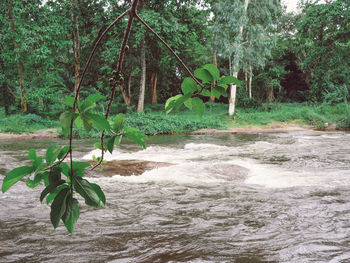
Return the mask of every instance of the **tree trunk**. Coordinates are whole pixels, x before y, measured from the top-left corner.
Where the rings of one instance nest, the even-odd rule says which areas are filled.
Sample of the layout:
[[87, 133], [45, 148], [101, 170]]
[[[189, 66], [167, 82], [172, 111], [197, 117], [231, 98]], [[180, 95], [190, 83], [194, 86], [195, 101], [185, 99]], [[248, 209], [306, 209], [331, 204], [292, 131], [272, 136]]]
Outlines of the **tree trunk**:
[[246, 62], [245, 69], [245, 90], [248, 91], [248, 72], [247, 74], [248, 71], [247, 64]]
[[[214, 64], [217, 68], [217, 55], [215, 49], [213, 52], [213, 66]], [[211, 95], [210, 100], [214, 102], [215, 101], [215, 97], [211, 92]], [[211, 89], [213, 89], [215, 86], [215, 81], [214, 84], [211, 85]], [[218, 35], [214, 34], [214, 42], [215, 40], [217, 36]]]
[[[23, 112], [27, 112], [27, 105], [26, 96], [24, 90], [24, 77], [23, 66], [20, 60], [21, 59], [18, 59], [17, 64], [17, 66], [19, 77], [20, 91], [21, 107], [23, 111]], [[8, 4], [9, 13], [10, 23], [11, 32], [15, 33], [15, 28], [13, 12], [12, 10], [13, 6], [12, 0], [10, 0]], [[14, 50], [16, 51], [19, 47], [17, 43], [14, 43]]]
[[[128, 95], [131, 99], [131, 86], [132, 76], [134, 69], [133, 69], [128, 77], [127, 88], [128, 86]], [[131, 102], [130, 105], [131, 107]]]
[[8, 96], [7, 92], [8, 94], [6, 87], [7, 84], [4, 83], [2, 86], [2, 87], [3, 103], [5, 111], [5, 114], [6, 116], [9, 115], [9, 107]]
[[80, 60], [80, 47], [79, 30], [79, 26], [77, 16], [75, 12], [77, 8], [77, 1], [75, 0], [71, 0], [70, 2], [72, 6], [72, 16], [71, 14], [73, 26], [72, 37], [72, 44], [75, 61], [75, 77], [74, 92], [76, 92], [78, 88], [80, 80], [80, 67], [81, 69]]
[[157, 84], [158, 76], [157, 72], [153, 72], [151, 78], [151, 92], [152, 100], [152, 104], [157, 104]]
[[250, 71], [249, 78], [249, 99], [252, 99], [252, 73], [253, 75], [252, 71], [252, 67], [253, 66], [249, 65], [249, 73]]
[[275, 100], [273, 86], [272, 88], [271, 83], [269, 83], [268, 88], [267, 96], [266, 101], [270, 103], [274, 101]]
[[126, 106], [129, 107], [131, 106], [131, 99], [130, 94], [128, 94], [126, 90], [125, 85], [123, 82], [119, 87], [121, 92]]
[[146, 77], [146, 67], [145, 44], [144, 37], [141, 41], [140, 45], [141, 55], [141, 72], [140, 91], [139, 96], [137, 112], [143, 112], [144, 110], [144, 99], [145, 95]]
[[[235, 110], [235, 103], [236, 99], [237, 87], [236, 85], [231, 85], [230, 90], [229, 109], [228, 113], [230, 117], [231, 116], [234, 114]], [[239, 65], [240, 62], [236, 55], [236, 57], [234, 59], [233, 72], [232, 76], [236, 77], [236, 79], [238, 75]], [[241, 39], [241, 37], [243, 34], [243, 25], [240, 25], [239, 36], [238, 40], [239, 39]], [[245, 0], [244, 7], [245, 13], [247, 12], [248, 4], [249, 4], [249, 0]]]

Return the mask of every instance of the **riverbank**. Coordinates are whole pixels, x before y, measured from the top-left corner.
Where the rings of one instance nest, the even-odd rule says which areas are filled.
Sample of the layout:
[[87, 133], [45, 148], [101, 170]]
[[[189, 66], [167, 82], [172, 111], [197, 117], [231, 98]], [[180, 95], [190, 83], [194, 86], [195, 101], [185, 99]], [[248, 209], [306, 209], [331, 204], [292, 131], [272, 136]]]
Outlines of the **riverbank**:
[[56, 128], [49, 128], [51, 129], [46, 129], [38, 130], [32, 133], [12, 134], [14, 133], [0, 133], [0, 140], [27, 140], [34, 139], [57, 138], [60, 136], [59, 135]]
[[[268, 125], [264, 126], [249, 126], [237, 127], [225, 129], [199, 129], [195, 131], [190, 132], [186, 132], [183, 134], [192, 135], [212, 135], [235, 134], [268, 134], [277, 133], [302, 132], [314, 133], [332, 132], [336, 131], [335, 125], [331, 125], [321, 131], [316, 129], [309, 125], [302, 125], [291, 123], [273, 122]], [[32, 133], [15, 134], [9, 133], [0, 133], [0, 140], [22, 140], [41, 139], [52, 138], [52, 139], [61, 137], [57, 129], [53, 128], [40, 130]]]
[[[164, 109], [164, 105], [147, 105], [144, 112], [140, 113], [136, 112], [130, 112], [126, 113], [127, 122], [124, 126], [137, 128], [142, 132], [148, 135], [175, 134], [241, 134], [264, 133], [281, 133], [295, 131], [316, 130], [329, 131], [349, 129], [350, 125], [350, 111], [348, 105], [344, 103], [335, 105], [310, 105], [294, 103], [281, 103], [265, 104], [256, 109], [250, 108], [238, 108], [233, 118], [227, 115], [227, 104], [207, 102], [206, 105], [206, 111], [202, 117], [184, 107], [177, 111], [165, 114]], [[12, 115], [0, 119], [0, 140], [47, 138], [55, 138], [59, 136], [60, 132], [60, 124], [58, 120], [54, 121], [34, 114], [22, 115]], [[73, 133], [75, 138], [98, 138], [101, 134], [96, 130], [92, 129], [90, 132], [86, 132], [83, 128], [79, 129], [74, 126]], [[112, 120], [117, 113], [111, 113]]]

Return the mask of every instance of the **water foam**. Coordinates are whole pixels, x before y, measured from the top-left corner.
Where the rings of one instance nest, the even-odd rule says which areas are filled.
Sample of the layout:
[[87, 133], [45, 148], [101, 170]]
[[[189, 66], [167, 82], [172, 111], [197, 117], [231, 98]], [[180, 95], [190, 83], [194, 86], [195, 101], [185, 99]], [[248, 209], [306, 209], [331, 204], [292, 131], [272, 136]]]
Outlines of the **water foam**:
[[[137, 160], [172, 163], [173, 166], [163, 167], [148, 171], [139, 176], [128, 176], [116, 175], [110, 178], [104, 180], [120, 182], [139, 183], [148, 183], [153, 182], [183, 184], [197, 184], [236, 183], [234, 175], [230, 175], [228, 171], [227, 165], [238, 165], [248, 170], [247, 176], [243, 182], [249, 185], [256, 185], [269, 188], [281, 188], [311, 186], [335, 186], [350, 185], [349, 179], [350, 175], [350, 170], [338, 171], [314, 169], [310, 167], [301, 168], [297, 166], [293, 168], [292, 163], [287, 166], [259, 163], [260, 156], [266, 156], [263, 158], [273, 157], [277, 153], [289, 156], [304, 150], [309, 147], [311, 143], [315, 142], [315, 137], [300, 136], [292, 148], [272, 142], [256, 141], [251, 144], [238, 147], [232, 146], [231, 147], [204, 143], [188, 143], [181, 148], [175, 147], [153, 145], [144, 150], [133, 152], [128, 152], [118, 149], [111, 154], [106, 152], [105, 157], [106, 161], [117, 160]], [[85, 159], [91, 159], [93, 155], [99, 156], [101, 151], [95, 150], [82, 157]], [[239, 157], [239, 153], [245, 153], [252, 154], [248, 157]], [[226, 174], [220, 174], [220, 169], [226, 169]], [[315, 154], [319, 154], [317, 149], [313, 149]], [[250, 159], [258, 157], [258, 160]]]

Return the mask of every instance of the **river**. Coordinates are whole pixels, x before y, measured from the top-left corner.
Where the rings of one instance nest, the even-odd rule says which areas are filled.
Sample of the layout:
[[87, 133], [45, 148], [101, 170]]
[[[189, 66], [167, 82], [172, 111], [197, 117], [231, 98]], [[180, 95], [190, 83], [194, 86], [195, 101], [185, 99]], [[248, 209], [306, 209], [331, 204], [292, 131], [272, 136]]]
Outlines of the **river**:
[[[147, 150], [143, 150], [127, 142], [111, 155], [105, 156], [110, 160], [139, 160], [167, 162], [173, 165], [148, 171], [139, 176], [94, 177], [89, 180], [99, 183], [106, 194], [107, 205], [100, 209], [91, 208], [80, 202], [81, 214], [74, 233], [71, 237], [62, 225], [54, 231], [49, 218], [50, 208], [38, 201], [43, 186], [33, 190], [27, 188], [21, 181], [4, 194], [0, 194], [0, 262], [111, 262], [116, 263], [139, 262], [235, 262], [239, 263], [272, 262], [350, 262], [350, 133], [317, 133], [295, 132], [280, 134], [185, 136], [161, 136], [149, 137]], [[65, 141], [45, 140], [26, 141], [0, 141], [0, 173], [2, 174], [16, 166], [24, 159], [28, 148], [35, 148], [42, 152], [45, 147], [54, 143], [62, 145]], [[79, 159], [89, 158], [97, 152], [92, 152], [91, 141], [79, 141], [76, 145]], [[0, 175], [0, 184], [4, 178]]]

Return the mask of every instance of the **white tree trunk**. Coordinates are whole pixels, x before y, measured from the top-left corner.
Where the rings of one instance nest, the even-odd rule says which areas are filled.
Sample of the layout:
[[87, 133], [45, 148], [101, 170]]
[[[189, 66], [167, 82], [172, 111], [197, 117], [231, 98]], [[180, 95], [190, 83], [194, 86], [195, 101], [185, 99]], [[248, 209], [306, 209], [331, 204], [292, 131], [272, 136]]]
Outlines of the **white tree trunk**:
[[249, 99], [252, 99], [252, 67], [253, 66], [249, 65], [250, 74], [249, 75]]
[[137, 112], [143, 112], [144, 110], [144, 99], [145, 95], [146, 77], [146, 65], [145, 48], [145, 44], [144, 39], [142, 39], [140, 44], [141, 54], [141, 74], [140, 89]]
[[[228, 115], [231, 116], [234, 114], [235, 110], [235, 103], [236, 99], [237, 87], [236, 85], [232, 85], [230, 88], [230, 92], [229, 107]], [[237, 78], [238, 75], [239, 65], [240, 62], [236, 55], [234, 60], [233, 71], [234, 71], [232, 75], [233, 76]], [[243, 25], [244, 24], [240, 25], [240, 29], [238, 39], [241, 39], [241, 37], [243, 34]], [[245, 13], [245, 15], [248, 7], [249, 1], [249, 0], [245, 0], [244, 7]]]
[[[230, 91], [229, 108], [229, 113], [228, 111], [229, 116], [232, 116], [234, 114], [235, 110], [235, 104], [236, 98], [237, 86], [231, 84], [230, 87]], [[235, 77], [237, 77], [238, 73], [236, 72], [235, 71], [232, 75]]]

